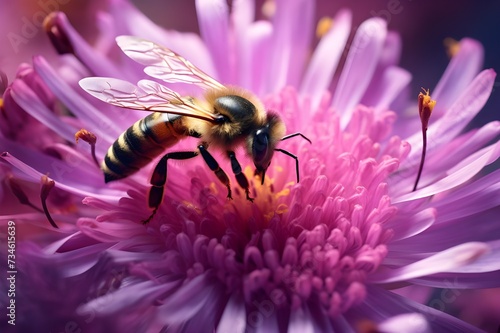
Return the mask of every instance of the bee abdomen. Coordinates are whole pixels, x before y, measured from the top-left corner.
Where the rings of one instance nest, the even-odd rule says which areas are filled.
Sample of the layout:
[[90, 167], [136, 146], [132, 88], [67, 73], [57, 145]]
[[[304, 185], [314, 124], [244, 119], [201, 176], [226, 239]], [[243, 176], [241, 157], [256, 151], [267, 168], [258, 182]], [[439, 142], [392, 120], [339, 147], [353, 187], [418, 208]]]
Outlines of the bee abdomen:
[[149, 163], [154, 158], [161, 154], [165, 149], [175, 144], [185, 135], [186, 129], [179, 120], [181, 117], [157, 113], [153, 113], [138, 121], [124, 132], [119, 137], [108, 150], [101, 167], [105, 176], [105, 182], [121, 179], [131, 175]]

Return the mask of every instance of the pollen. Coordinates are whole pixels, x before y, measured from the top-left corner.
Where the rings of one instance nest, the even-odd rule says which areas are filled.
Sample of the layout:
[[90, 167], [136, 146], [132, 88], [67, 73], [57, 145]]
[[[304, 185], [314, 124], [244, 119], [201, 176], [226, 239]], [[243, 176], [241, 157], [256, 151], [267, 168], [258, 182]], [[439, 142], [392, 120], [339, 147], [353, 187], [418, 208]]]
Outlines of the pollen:
[[459, 52], [460, 48], [460, 43], [456, 40], [450, 37], [444, 39], [443, 43], [446, 49], [446, 52], [449, 58], [451, 58], [453, 57]]
[[316, 27], [316, 37], [319, 39], [323, 37], [329, 31], [333, 25], [333, 19], [330, 17], [322, 17], [318, 22], [317, 26]]

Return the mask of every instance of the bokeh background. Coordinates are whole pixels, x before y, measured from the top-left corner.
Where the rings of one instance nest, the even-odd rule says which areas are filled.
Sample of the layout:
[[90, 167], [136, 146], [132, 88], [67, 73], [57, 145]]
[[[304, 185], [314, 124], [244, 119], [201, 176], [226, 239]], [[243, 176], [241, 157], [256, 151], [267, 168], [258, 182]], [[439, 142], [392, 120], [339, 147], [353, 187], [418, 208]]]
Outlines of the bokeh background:
[[[407, 69], [413, 74], [412, 89], [416, 97], [421, 87], [434, 87], [448, 64], [449, 59], [443, 41], [449, 37], [459, 40], [464, 37], [472, 37], [483, 43], [485, 50], [484, 68], [493, 68], [500, 72], [500, 0], [484, 0], [480, 1], [468, 0], [374, 0], [370, 1], [352, 0], [317, 0], [316, 13], [318, 19], [324, 16], [333, 16], [340, 8], [350, 8], [353, 12], [353, 29], [366, 19], [375, 15], [385, 17], [389, 22], [389, 29], [398, 31], [401, 35], [403, 43], [401, 66]], [[90, 41], [94, 40], [97, 32], [94, 21], [96, 10], [105, 8], [107, 1], [101, 0], [26, 0], [14, 1], [0, 0], [0, 68], [12, 81], [18, 64], [22, 62], [29, 62], [33, 54], [41, 54], [49, 58], [56, 55], [41, 27], [42, 13], [49, 8], [65, 11], [74, 26]], [[454, 301], [446, 305], [444, 310], [464, 319], [490, 332], [498, 332], [500, 320], [500, 289], [471, 292], [462, 291], [457, 293]], [[168, 29], [197, 32], [198, 28], [194, 0], [133, 0], [136, 6], [140, 9], [156, 23]], [[500, 79], [497, 79], [493, 93], [485, 108], [474, 121], [474, 127], [499, 118], [500, 100]], [[256, 0], [256, 16], [261, 19], [263, 15], [261, 10], [264, 0]], [[443, 290], [436, 290], [428, 302], [432, 302], [432, 297], [438, 299]], [[15, 40], [26, 31], [30, 33], [28, 38]], [[499, 168], [497, 163], [489, 168]]]

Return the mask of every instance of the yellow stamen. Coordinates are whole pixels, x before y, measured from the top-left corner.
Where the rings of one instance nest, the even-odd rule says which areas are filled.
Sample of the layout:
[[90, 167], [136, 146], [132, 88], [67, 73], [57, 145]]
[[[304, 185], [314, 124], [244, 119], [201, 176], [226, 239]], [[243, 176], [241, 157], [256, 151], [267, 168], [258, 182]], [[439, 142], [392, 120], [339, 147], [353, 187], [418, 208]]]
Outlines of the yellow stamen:
[[331, 28], [333, 25], [333, 19], [330, 17], [323, 17], [318, 21], [316, 29], [316, 37], [319, 39], [323, 37]]
[[453, 57], [458, 53], [460, 49], [460, 42], [450, 37], [447, 38], [445, 38], [443, 42], [446, 49], [446, 54], [447, 52], [448, 57], [452, 58]]

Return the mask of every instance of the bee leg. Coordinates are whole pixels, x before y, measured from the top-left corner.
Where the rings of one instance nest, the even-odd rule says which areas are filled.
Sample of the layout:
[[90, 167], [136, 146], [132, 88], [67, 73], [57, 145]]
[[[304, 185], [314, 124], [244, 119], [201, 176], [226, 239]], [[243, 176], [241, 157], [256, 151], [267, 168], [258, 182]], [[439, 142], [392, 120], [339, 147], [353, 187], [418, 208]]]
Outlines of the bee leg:
[[184, 152], [175, 152], [169, 153], [163, 156], [158, 163], [155, 168], [151, 177], [150, 182], [151, 186], [148, 197], [148, 206], [154, 210], [147, 219], [143, 221], [143, 224], [147, 224], [154, 216], [160, 205], [163, 199], [164, 189], [167, 177], [167, 160], [170, 159], [182, 160], [192, 158], [197, 156], [199, 153], [191, 151]]
[[230, 181], [227, 175], [220, 167], [218, 163], [208, 151], [204, 145], [199, 145], [198, 148], [202, 156], [206, 163], [209, 167], [216, 175], [220, 182], [224, 184], [226, 187], [228, 191], [227, 197], [228, 199], [232, 199], [231, 189], [230, 185]]
[[246, 194], [246, 199], [250, 201], [251, 202], [253, 202], [254, 198], [250, 197], [249, 190], [249, 183], [244, 173], [242, 173], [241, 165], [240, 164], [237, 160], [234, 152], [232, 151], [227, 151], [227, 154], [231, 162], [231, 164], [232, 170], [238, 183], [240, 187], [244, 189]]

